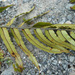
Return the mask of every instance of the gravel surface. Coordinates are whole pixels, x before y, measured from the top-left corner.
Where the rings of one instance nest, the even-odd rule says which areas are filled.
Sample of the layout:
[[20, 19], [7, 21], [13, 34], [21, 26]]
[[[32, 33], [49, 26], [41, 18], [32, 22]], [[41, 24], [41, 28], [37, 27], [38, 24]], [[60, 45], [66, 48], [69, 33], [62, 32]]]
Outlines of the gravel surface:
[[[74, 4], [69, 3], [69, 0], [0, 0], [0, 6], [5, 6], [9, 4], [15, 4], [15, 6], [13, 6], [9, 8], [8, 8], [4, 11], [1, 13], [0, 14], [0, 25], [4, 25], [11, 19], [15, 16], [23, 12], [26, 12], [30, 10], [35, 3], [36, 7], [35, 8], [30, 14], [26, 15], [26, 19], [31, 18], [44, 12], [50, 10], [50, 12], [46, 15], [45, 15], [42, 17], [36, 20], [36, 22], [42, 21], [45, 22], [50, 22], [54, 24], [58, 23], [62, 24], [65, 23], [74, 24], [75, 22], [75, 11], [71, 11], [70, 7], [74, 5]], [[53, 54], [45, 52], [37, 48], [28, 42], [25, 37], [21, 34], [23, 37], [24, 42], [28, 49], [33, 53], [37, 60], [39, 64], [41, 71], [41, 75], [75, 75], [75, 55], [66, 54], [65, 53], [59, 54]], [[14, 40], [14, 37], [12, 40], [19, 54], [20, 54], [24, 64], [25, 69], [22, 73], [14, 72], [12, 65], [10, 66], [4, 62], [3, 61], [2, 66], [0, 70], [0, 74], [3, 75], [39, 75], [39, 73], [37, 69], [28, 58], [17, 45]], [[14, 61], [14, 60], [9, 53], [2, 40], [0, 40], [0, 48], [5, 51], [6, 56], [10, 56], [13, 61]], [[17, 26], [21, 21], [21, 19], [20, 19], [16, 20], [16, 21], [14, 25], [16, 24]], [[70, 51], [74, 54], [75, 54], [75, 52], [74, 51]]]

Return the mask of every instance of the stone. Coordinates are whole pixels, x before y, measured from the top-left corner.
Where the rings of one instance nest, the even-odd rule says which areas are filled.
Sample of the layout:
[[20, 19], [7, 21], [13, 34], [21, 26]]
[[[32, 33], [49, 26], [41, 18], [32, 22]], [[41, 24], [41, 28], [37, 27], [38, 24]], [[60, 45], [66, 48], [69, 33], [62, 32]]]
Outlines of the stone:
[[32, 51], [33, 51], [33, 47], [30, 43], [30, 45], [27, 45], [27, 48]]
[[54, 60], [53, 59], [52, 64], [56, 65], [57, 64], [57, 60]]
[[47, 73], [50, 73], [50, 70], [48, 70]]
[[49, 23], [51, 20], [51, 18], [48, 18]]
[[64, 23], [68, 24], [71, 24], [71, 21], [67, 21]]
[[63, 67], [65, 70], [67, 68], [67, 64], [64, 64]]
[[52, 15], [52, 19], [56, 18], [54, 17], [56, 16]]
[[23, 3], [29, 2], [31, 0], [23, 0]]
[[72, 21], [75, 25], [75, 16], [72, 20]]
[[12, 75], [13, 72], [14, 74], [14, 71], [13, 66], [8, 67], [10, 68], [4, 70], [1, 74], [2, 75]]
[[68, 20], [72, 20], [72, 18], [73, 18], [71, 14], [70, 13], [67, 17]]
[[69, 58], [70, 62], [73, 62], [74, 60], [74, 56], [70, 56]]
[[64, 24], [64, 21], [60, 21], [62, 22], [59, 22], [59, 24]]
[[10, 3], [12, 3], [12, 0], [6, 0]]
[[63, 20], [58, 23], [60, 24], [64, 24], [66, 19], [65, 17], [61, 19]]
[[75, 17], [75, 12], [74, 15]]

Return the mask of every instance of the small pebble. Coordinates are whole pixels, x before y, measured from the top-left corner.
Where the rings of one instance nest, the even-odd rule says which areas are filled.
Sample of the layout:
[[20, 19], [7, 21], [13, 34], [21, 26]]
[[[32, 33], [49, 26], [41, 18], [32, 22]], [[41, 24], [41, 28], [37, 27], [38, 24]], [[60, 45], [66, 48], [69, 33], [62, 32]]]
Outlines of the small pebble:
[[71, 21], [67, 21], [64, 23], [68, 24], [71, 24]]
[[73, 18], [71, 14], [70, 13], [67, 17], [68, 20], [72, 20], [72, 18]]
[[70, 62], [73, 62], [74, 60], [74, 56], [70, 56], [69, 58]]

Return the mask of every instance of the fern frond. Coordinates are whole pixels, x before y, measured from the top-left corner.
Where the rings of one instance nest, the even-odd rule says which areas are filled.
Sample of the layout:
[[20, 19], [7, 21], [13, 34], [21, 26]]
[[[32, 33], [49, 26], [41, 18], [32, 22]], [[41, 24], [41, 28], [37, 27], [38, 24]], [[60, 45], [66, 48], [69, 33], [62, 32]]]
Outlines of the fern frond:
[[[44, 51], [49, 53], [53, 53], [57, 54], [65, 52], [63, 53], [72, 53], [67, 49], [75, 50], [75, 40], [74, 42], [75, 37], [75, 33], [72, 31], [69, 32], [69, 34], [64, 30], [57, 30], [55, 34], [55, 30], [49, 29], [44, 29], [45, 31], [45, 36], [43, 33], [41, 29], [40, 28], [36, 28], [32, 29], [34, 30], [34, 33], [39, 40], [38, 40], [35, 38], [34, 37], [31, 33], [30, 30], [30, 28], [23, 29], [23, 28], [21, 29], [23, 33], [26, 38], [30, 43]], [[0, 27], [0, 35], [4, 42], [7, 48], [10, 53], [15, 59], [16, 63], [19, 65], [20, 69], [23, 69], [23, 64], [19, 54], [18, 53], [15, 48], [15, 47], [11, 41], [10, 36], [8, 31], [8, 27]], [[11, 28], [10, 26], [11, 33], [12, 33], [14, 37], [16, 42], [18, 45], [29, 58], [38, 69], [39, 70], [40, 70], [39, 67], [38, 63], [36, 59], [33, 55], [27, 48], [24, 44], [24, 43], [20, 34], [19, 30], [18, 29], [20, 28]], [[41, 43], [42, 42], [44, 43]]]
[[[15, 70], [16, 71], [20, 71], [21, 73], [23, 69], [24, 69], [22, 61], [20, 56], [15, 48], [14, 44], [13, 46], [13, 41], [12, 43], [10, 36], [11, 38], [9, 31], [8, 33], [8, 29], [10, 29], [13, 36], [14, 39], [15, 37], [15, 40], [18, 45], [29, 58], [32, 62], [37, 68], [39, 71], [40, 69], [38, 63], [36, 59], [30, 51], [28, 50], [23, 41], [21, 35], [19, 31], [19, 29], [21, 30], [28, 41], [35, 46], [44, 51], [50, 53], [59, 54], [65, 52], [63, 53], [68, 53], [73, 54], [68, 50], [70, 49], [75, 51], [75, 33], [72, 31], [75, 31], [75, 24], [53, 24], [46, 22], [39, 22], [35, 24], [30, 26], [31, 27], [25, 28], [27, 27], [23, 28], [25, 27], [22, 28], [22, 27], [26, 22], [26, 24], [30, 24], [31, 23], [30, 21], [35, 18], [37, 18], [49, 12], [49, 11], [46, 12], [40, 15], [39, 15], [27, 20], [25, 18], [23, 22], [24, 23], [21, 23], [18, 27], [14, 27], [12, 28], [11, 26], [16, 18], [17, 17], [21, 15], [24, 15], [29, 13], [34, 9], [34, 5], [33, 7], [29, 12], [23, 13], [19, 15], [16, 16], [5, 25], [7, 26], [0, 26], [0, 35], [6, 46], [11, 55], [15, 58], [17, 68], [16, 68], [14, 63], [13, 66]], [[31, 34], [30, 29], [33, 29], [34, 33], [36, 36], [36, 38]], [[44, 29], [45, 34], [43, 34], [42, 29]]]

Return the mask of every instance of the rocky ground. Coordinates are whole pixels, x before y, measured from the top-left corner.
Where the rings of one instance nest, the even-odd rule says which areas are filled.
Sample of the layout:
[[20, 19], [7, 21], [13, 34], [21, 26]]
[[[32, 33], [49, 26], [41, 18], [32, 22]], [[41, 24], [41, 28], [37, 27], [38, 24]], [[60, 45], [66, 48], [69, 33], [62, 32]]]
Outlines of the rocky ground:
[[[69, 0], [0, 0], [0, 7], [3, 6], [5, 6], [10, 4], [14, 4], [16, 5], [7, 9], [1, 13], [0, 14], [0, 25], [4, 25], [11, 19], [18, 14], [23, 13], [21, 12], [26, 12], [30, 10], [34, 4], [36, 5], [34, 10], [29, 14], [25, 17], [27, 18], [31, 18], [44, 12], [50, 10], [50, 12], [42, 17], [36, 20], [36, 22], [42, 21], [45, 22], [50, 22], [54, 24], [59, 23], [61, 24], [66, 23], [75, 24], [75, 11], [73, 11], [69, 8], [75, 4], [73, 4], [69, 3]], [[57, 55], [49, 53], [48, 53], [41, 50], [30, 44], [25, 38], [24, 36], [23, 38], [25, 43], [28, 49], [33, 53], [37, 60], [39, 64], [41, 71], [41, 75], [75, 75], [75, 55], [66, 54], [65, 53], [59, 54], [55, 54]], [[15, 44], [17, 50], [20, 54], [24, 64], [25, 69], [22, 73], [18, 73], [14, 72], [12, 65], [10, 66], [4, 62], [3, 62], [0, 70], [0, 74], [3, 75], [39, 75], [39, 73], [37, 69], [28, 58], [21, 50], [14, 41], [14, 39], [12, 39], [14, 44]], [[0, 48], [7, 54], [5, 55], [11, 57], [12, 60], [14, 61], [14, 60], [10, 55], [2, 40], [0, 40]], [[18, 20], [16, 20], [15, 24], [19, 24], [20, 23], [20, 19]], [[75, 52], [74, 51], [70, 51], [74, 54], [75, 54]]]

